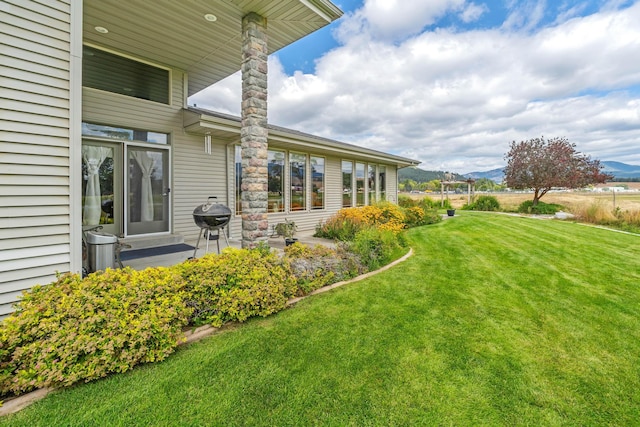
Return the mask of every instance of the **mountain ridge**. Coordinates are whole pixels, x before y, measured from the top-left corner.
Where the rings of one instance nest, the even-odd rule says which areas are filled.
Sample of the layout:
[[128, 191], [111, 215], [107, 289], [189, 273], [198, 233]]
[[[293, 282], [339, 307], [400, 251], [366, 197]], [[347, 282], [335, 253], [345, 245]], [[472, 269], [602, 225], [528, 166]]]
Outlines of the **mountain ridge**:
[[[603, 161], [600, 163], [604, 166], [603, 171], [614, 176], [613, 182], [617, 179], [628, 180], [640, 179], [640, 165], [634, 165], [616, 161]], [[440, 171], [430, 171], [414, 167], [409, 167], [398, 170], [398, 180], [403, 181], [409, 179], [418, 182], [427, 182], [435, 179], [442, 180], [446, 172]], [[479, 179], [486, 178], [500, 184], [504, 178], [504, 168], [497, 168], [486, 171], [479, 171], [462, 174], [454, 173], [454, 180]]]
[[[603, 172], [613, 175], [614, 179], [640, 179], [640, 165], [633, 165], [615, 161], [602, 161], [601, 163], [604, 167]], [[487, 178], [500, 183], [504, 178], [503, 168], [498, 168], [493, 170], [472, 172], [463, 175], [466, 177], [476, 179]]]

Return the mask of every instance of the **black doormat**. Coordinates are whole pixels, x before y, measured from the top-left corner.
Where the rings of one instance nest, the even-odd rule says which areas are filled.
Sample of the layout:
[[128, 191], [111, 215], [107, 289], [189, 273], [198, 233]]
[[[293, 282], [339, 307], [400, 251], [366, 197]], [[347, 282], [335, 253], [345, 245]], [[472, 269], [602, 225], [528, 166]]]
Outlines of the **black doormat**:
[[195, 249], [193, 246], [182, 243], [180, 244], [176, 244], [131, 250], [121, 251], [120, 256], [121, 261], [125, 261], [135, 259], [168, 254], [187, 251], [192, 251]]

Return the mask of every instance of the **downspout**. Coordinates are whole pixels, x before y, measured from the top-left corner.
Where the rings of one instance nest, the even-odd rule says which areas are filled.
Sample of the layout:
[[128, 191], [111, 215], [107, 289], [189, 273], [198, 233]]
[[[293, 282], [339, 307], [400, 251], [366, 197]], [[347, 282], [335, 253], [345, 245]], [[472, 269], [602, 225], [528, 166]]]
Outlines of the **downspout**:
[[71, 272], [81, 272], [82, 268], [82, 171], [82, 69], [82, 50], [83, 1], [72, 1], [70, 5], [70, 47], [69, 58], [70, 62], [69, 91], [69, 100], [70, 104], [69, 113], [69, 190], [70, 197], [69, 236], [70, 241], [69, 266]]

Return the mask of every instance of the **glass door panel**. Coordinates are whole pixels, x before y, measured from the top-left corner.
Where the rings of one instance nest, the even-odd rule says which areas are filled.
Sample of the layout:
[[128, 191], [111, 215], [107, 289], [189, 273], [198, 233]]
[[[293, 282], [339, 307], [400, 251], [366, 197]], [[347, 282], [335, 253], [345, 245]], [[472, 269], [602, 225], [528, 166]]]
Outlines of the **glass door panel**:
[[82, 150], [82, 215], [83, 229], [101, 225], [106, 232], [118, 235], [122, 233], [122, 146], [119, 144], [101, 143], [89, 141], [83, 141]]
[[165, 149], [159, 149], [129, 145], [127, 149], [127, 165], [128, 169], [127, 180], [127, 235], [134, 235], [165, 232], [169, 231], [169, 206], [170, 202], [169, 191], [169, 151]]

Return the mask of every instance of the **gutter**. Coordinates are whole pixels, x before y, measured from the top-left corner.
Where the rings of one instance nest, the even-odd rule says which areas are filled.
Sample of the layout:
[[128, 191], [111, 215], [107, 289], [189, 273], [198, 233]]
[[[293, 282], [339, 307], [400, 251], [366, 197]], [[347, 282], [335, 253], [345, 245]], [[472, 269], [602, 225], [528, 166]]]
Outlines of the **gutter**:
[[331, 23], [341, 17], [344, 13], [339, 8], [329, 1], [325, 0], [299, 0], [300, 2], [319, 16], [323, 18], [327, 23]]

